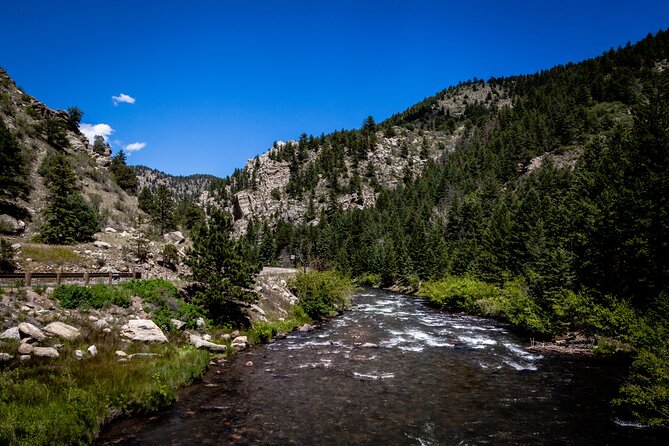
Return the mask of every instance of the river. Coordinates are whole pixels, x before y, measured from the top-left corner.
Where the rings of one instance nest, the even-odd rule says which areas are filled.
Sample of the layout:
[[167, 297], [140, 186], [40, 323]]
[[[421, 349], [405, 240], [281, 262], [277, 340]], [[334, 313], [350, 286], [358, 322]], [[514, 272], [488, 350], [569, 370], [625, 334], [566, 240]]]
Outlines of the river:
[[663, 431], [640, 428], [618, 420], [609, 405], [625, 370], [597, 359], [530, 353], [522, 340], [510, 333], [504, 325], [482, 318], [444, 313], [432, 308], [421, 300], [379, 290], [365, 290], [355, 296], [353, 309], [307, 333], [294, 333], [285, 338], [240, 354], [235, 360], [210, 367], [202, 382], [180, 391], [178, 404], [158, 415], [120, 420], [104, 430], [97, 444], [188, 445], [211, 444], [234, 444], [309, 445], [322, 444], [441, 445], [516, 444], [521, 445], [662, 444]]

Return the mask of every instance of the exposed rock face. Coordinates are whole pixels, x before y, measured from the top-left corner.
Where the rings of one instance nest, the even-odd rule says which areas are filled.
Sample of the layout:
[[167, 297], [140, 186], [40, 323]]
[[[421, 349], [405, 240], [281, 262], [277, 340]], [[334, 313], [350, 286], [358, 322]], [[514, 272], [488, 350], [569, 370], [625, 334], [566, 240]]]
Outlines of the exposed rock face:
[[175, 231], [173, 232], [167, 233], [163, 235], [164, 238], [166, 242], [172, 244], [177, 245], [182, 243], [185, 242], [185, 238], [181, 232], [179, 231]]
[[65, 339], [72, 340], [77, 339], [80, 335], [80, 330], [76, 328], [66, 324], [62, 322], [53, 322], [44, 327], [44, 331], [51, 334]]
[[144, 319], [140, 319], [138, 320], [131, 320], [121, 328], [121, 335], [134, 341], [164, 343], [168, 342], [168, 340], [162, 331], [152, 320]]
[[40, 329], [33, 325], [29, 323], [19, 323], [18, 328], [20, 332], [21, 338], [31, 337], [37, 340], [42, 340], [46, 339], [46, 335]]

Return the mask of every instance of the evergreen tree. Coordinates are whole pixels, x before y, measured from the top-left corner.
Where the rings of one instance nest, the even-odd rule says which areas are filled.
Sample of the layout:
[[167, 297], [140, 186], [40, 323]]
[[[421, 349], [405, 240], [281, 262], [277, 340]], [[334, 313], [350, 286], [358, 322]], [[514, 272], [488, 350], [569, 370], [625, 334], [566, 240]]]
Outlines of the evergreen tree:
[[0, 118], [0, 199], [22, 198], [26, 198], [30, 191], [30, 187], [27, 178], [28, 169], [27, 164], [17, 140], [11, 133]]
[[99, 230], [98, 216], [94, 209], [79, 195], [79, 179], [67, 158], [61, 151], [56, 154], [46, 158], [39, 170], [40, 174], [44, 177], [44, 182], [49, 191], [49, 201], [43, 212], [43, 223], [40, 229], [39, 240], [45, 243], [56, 244], [65, 244], [89, 240], [95, 232]]
[[175, 221], [174, 216], [175, 204], [170, 189], [164, 184], [160, 184], [154, 196], [154, 201], [152, 217], [154, 225], [158, 228], [161, 234], [163, 234], [175, 228]]
[[247, 302], [254, 302], [257, 296], [251, 290], [255, 276], [260, 270], [260, 264], [254, 257], [252, 250], [246, 243], [234, 240], [232, 236], [232, 221], [228, 215], [217, 209], [212, 209], [206, 224], [196, 228], [193, 233], [193, 247], [187, 251], [186, 264], [191, 268], [193, 280], [201, 285], [202, 289], [195, 294], [194, 301], [205, 309], [209, 317], [217, 323], [225, 323], [238, 316], [236, 303], [240, 301]]
[[118, 185], [127, 192], [133, 194], [137, 193], [138, 181], [134, 169], [127, 165], [126, 160], [126, 156], [123, 150], [120, 150], [112, 159], [109, 169]]

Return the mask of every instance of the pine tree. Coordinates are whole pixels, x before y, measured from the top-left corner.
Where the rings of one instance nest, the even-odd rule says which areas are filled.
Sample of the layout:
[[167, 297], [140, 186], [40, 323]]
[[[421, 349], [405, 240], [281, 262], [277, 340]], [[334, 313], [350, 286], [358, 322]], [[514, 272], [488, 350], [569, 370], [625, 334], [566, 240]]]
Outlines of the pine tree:
[[126, 160], [126, 156], [123, 150], [120, 150], [112, 159], [109, 169], [118, 185], [127, 192], [133, 194], [137, 193], [138, 181], [134, 169], [127, 165]]
[[172, 193], [165, 184], [160, 184], [154, 196], [154, 203], [152, 217], [154, 225], [158, 228], [161, 234], [175, 228], [174, 214], [175, 204], [172, 197]]
[[29, 184], [27, 180], [27, 164], [17, 140], [10, 132], [0, 118], [0, 199], [15, 198], [26, 198], [30, 190]]
[[201, 285], [202, 289], [194, 295], [194, 301], [205, 309], [209, 317], [217, 323], [222, 323], [235, 319], [238, 315], [237, 302], [254, 302], [257, 296], [250, 289], [254, 282], [254, 277], [260, 270], [260, 264], [247, 244], [233, 239], [232, 234], [233, 225], [230, 217], [222, 211], [217, 209], [212, 209], [206, 225], [197, 227], [193, 233], [193, 247], [188, 250], [185, 262], [191, 268], [193, 280]]

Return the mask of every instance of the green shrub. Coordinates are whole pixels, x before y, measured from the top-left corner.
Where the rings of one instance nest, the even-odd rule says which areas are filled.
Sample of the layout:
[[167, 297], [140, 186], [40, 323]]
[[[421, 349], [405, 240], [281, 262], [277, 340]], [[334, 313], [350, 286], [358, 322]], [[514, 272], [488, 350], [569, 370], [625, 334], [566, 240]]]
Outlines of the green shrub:
[[304, 273], [298, 273], [295, 279], [292, 280], [289, 285], [291, 289], [299, 299], [299, 304], [306, 314], [311, 318], [315, 320], [320, 320], [337, 312], [344, 309], [350, 305], [350, 296], [354, 288], [352, 282], [346, 277], [335, 271], [324, 271], [320, 272], [312, 271]]
[[0, 273], [10, 273], [14, 272], [16, 268], [16, 264], [14, 260], [14, 257], [16, 253], [14, 249], [12, 248], [11, 243], [3, 239], [0, 239]]
[[420, 295], [426, 297], [434, 304], [446, 309], [505, 320], [520, 329], [539, 336], [547, 336], [552, 333], [550, 321], [535, 302], [530, 298], [518, 283], [512, 282], [500, 287], [470, 278], [447, 277], [439, 281], [427, 282], [422, 285]]
[[368, 273], [356, 279], [356, 283], [362, 286], [366, 286], [377, 287], [382, 284], [382, 276], [379, 274]]

